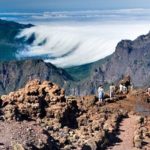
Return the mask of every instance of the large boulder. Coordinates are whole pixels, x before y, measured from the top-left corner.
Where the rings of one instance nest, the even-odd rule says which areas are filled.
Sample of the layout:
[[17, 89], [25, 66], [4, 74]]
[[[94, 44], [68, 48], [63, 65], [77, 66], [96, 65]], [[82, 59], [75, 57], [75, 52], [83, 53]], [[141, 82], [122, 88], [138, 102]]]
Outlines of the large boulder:
[[[56, 110], [58, 109], [59, 111], [64, 107], [63, 104], [66, 100], [65, 99], [64, 90], [55, 84], [54, 84], [51, 82], [45, 81], [42, 83], [38, 80], [34, 80], [29, 82], [28, 82], [24, 89], [23, 88], [15, 92], [12, 92], [7, 95], [3, 95], [1, 98], [2, 111], [4, 115], [4, 119], [8, 120], [17, 119], [21, 120], [28, 119], [33, 119], [42, 118], [50, 114], [50, 108], [55, 114], [55, 116], [58, 112]], [[55, 106], [56, 102], [59, 105]], [[61, 112], [58, 113], [62, 114], [61, 113]]]

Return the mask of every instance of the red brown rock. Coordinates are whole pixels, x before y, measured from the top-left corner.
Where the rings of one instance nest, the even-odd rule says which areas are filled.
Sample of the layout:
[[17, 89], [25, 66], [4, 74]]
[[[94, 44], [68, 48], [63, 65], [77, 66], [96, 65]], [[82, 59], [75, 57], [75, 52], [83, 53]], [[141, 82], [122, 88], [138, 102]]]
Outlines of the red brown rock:
[[[26, 147], [23, 143], [23, 141], [27, 141], [23, 136], [29, 136], [28, 133], [30, 130], [34, 130], [34, 128], [38, 128], [39, 130], [44, 129], [48, 133], [46, 137], [43, 137], [44, 140], [48, 138], [53, 139], [53, 142], [48, 143], [58, 149], [84, 149], [88, 147], [91, 149], [103, 149], [108, 142], [107, 136], [112, 134], [117, 128], [117, 123], [120, 117], [124, 116], [123, 112], [116, 110], [112, 110], [102, 109], [97, 102], [97, 98], [95, 96], [77, 97], [65, 97], [65, 91], [55, 84], [51, 82], [45, 81], [42, 83], [38, 80], [33, 80], [28, 83], [25, 87], [17, 91], [1, 97], [1, 111], [0, 115], [3, 119], [7, 126], [7, 121], [11, 121], [13, 125], [11, 129], [8, 124], [8, 128], [16, 131], [14, 124], [18, 127], [18, 122], [15, 121], [20, 121], [20, 124], [25, 128], [28, 122], [33, 121], [27, 133], [23, 133], [26, 135], [22, 135], [22, 131], [18, 131], [13, 134], [20, 133], [21, 139], [20, 143], [16, 143], [22, 145], [16, 145], [24, 148]], [[34, 140], [32, 144], [38, 146], [38, 149], [42, 149], [47, 144], [42, 142], [42, 137], [40, 141]], [[39, 137], [44, 136], [41, 131], [38, 136]], [[30, 140], [34, 139], [32, 135]], [[35, 131], [32, 133], [36, 133], [36, 129]], [[11, 145], [9, 144], [4, 144], [5, 145]], [[26, 124], [23, 123], [26, 121]], [[17, 142], [17, 139], [14, 140]]]

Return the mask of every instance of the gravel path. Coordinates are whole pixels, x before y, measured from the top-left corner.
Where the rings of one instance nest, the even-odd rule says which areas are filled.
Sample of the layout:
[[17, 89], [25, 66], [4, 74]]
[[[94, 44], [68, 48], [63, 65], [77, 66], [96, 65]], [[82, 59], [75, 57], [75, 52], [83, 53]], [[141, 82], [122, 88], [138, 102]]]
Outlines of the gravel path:
[[122, 141], [119, 143], [117, 143], [113, 146], [108, 148], [108, 150], [131, 150], [135, 149], [133, 147], [133, 139], [135, 128], [136, 123], [136, 119], [135, 116], [128, 116], [130, 117], [125, 119], [121, 122], [120, 127], [120, 135], [119, 133], [118, 138]]

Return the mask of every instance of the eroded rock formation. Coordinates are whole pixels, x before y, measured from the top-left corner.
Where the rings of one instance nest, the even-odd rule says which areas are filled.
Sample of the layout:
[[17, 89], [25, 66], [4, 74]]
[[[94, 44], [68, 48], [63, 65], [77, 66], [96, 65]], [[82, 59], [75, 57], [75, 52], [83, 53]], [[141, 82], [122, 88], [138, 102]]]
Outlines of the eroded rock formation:
[[[93, 149], [102, 148], [109, 144], [109, 140], [113, 134], [117, 129], [118, 123], [123, 117], [127, 115], [126, 111], [120, 110], [108, 109], [100, 108], [95, 96], [78, 97], [65, 97], [65, 91], [57, 85], [47, 81], [41, 82], [38, 80], [34, 80], [29, 82], [25, 87], [15, 92], [11, 92], [11, 93], [7, 95], [3, 95], [1, 98], [0, 107], [1, 113], [0, 115], [1, 121], [7, 128], [7, 130], [14, 130], [14, 132], [10, 132], [10, 136], [12, 136], [12, 140], [2, 142], [2, 146], [12, 146], [11, 143], [13, 141], [20, 145], [24, 148], [31, 149], [31, 147], [37, 146], [37, 149], [43, 149], [43, 147], [53, 147], [53, 149], [63, 149], [67, 150], [74, 149], [85, 149], [89, 148]], [[36, 145], [40, 145], [37, 141], [35, 136], [33, 143], [30, 143], [30, 147], [22, 143], [28, 141], [24, 136], [28, 137], [30, 133], [29, 130], [26, 133], [18, 128], [19, 124], [22, 128], [26, 128], [28, 129], [27, 125], [31, 126], [33, 137], [36, 132], [37, 127], [40, 131], [37, 137], [45, 136], [44, 141], [50, 141], [48, 142], [41, 142], [41, 147]], [[15, 138], [15, 135], [18, 134], [19, 132], [22, 140]], [[2, 129], [6, 130], [3, 126]], [[26, 123], [29, 122], [29, 124]]]

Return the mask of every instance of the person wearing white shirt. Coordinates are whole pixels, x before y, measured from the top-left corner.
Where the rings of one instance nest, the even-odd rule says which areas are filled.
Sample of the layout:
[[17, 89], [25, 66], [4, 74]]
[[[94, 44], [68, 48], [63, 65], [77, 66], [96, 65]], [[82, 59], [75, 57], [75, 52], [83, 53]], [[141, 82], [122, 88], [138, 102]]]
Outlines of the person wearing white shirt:
[[114, 96], [115, 92], [115, 87], [113, 83], [112, 83], [109, 88], [110, 92], [110, 98], [112, 98]]
[[121, 83], [119, 86], [119, 92], [122, 93], [123, 93], [123, 85]]
[[103, 102], [104, 96], [104, 90], [102, 85], [100, 85], [98, 89], [98, 93], [99, 101], [102, 102]]
[[150, 88], [148, 88], [148, 94], [150, 97]]

